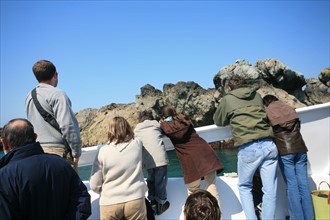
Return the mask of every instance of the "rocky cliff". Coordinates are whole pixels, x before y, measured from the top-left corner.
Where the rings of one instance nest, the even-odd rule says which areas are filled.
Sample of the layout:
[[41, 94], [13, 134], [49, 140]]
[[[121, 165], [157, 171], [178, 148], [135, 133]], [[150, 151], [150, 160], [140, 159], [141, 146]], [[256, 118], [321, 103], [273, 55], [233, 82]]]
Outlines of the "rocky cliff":
[[304, 75], [290, 68], [282, 62], [275, 59], [266, 59], [264, 60], [258, 60], [254, 66], [250, 64], [245, 60], [239, 60], [232, 64], [224, 67], [213, 77], [214, 88], [204, 89], [196, 83], [191, 81], [187, 82], [178, 82], [175, 84], [163, 84], [163, 92], [148, 84], [141, 87], [141, 92], [136, 97], [136, 103], [122, 104], [110, 104], [99, 109], [93, 109], [91, 108], [80, 111], [76, 114], [80, 127], [82, 140], [84, 146], [91, 146], [106, 143], [107, 139], [107, 128], [109, 120], [115, 116], [124, 116], [134, 128], [137, 123], [137, 112], [145, 110], [152, 110], [153, 114], [156, 119], [160, 119], [159, 112], [160, 108], [166, 104], [174, 106], [178, 112], [182, 112], [190, 117], [194, 123], [196, 127], [213, 124], [212, 118], [218, 104], [221, 99], [226, 93], [226, 83], [228, 78], [235, 73], [243, 76], [258, 88], [258, 92], [263, 96], [266, 94], [271, 94], [275, 95], [281, 100], [296, 108], [317, 104], [330, 102], [330, 68], [326, 68], [321, 71], [318, 78], [313, 78], [305, 79]]

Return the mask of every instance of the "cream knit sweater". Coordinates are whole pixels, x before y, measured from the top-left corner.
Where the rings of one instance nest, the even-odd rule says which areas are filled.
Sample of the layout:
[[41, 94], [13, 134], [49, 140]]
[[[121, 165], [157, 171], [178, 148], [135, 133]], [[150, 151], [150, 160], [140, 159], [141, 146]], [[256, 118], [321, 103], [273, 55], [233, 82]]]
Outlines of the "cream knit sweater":
[[92, 190], [100, 195], [100, 205], [109, 205], [127, 202], [144, 197], [148, 189], [145, 183], [142, 170], [142, 142], [136, 138], [129, 142], [117, 144], [111, 143], [102, 147], [99, 151], [94, 161], [91, 178], [90, 179], [90, 186]]

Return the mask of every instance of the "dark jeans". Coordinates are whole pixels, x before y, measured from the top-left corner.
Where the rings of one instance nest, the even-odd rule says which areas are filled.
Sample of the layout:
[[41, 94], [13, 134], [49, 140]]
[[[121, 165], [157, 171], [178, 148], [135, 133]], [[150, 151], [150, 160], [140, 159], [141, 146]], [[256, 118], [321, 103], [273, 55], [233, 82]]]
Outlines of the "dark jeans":
[[150, 169], [147, 170], [148, 175], [147, 180], [147, 185], [149, 189], [148, 194], [148, 199], [151, 200], [155, 200], [159, 203], [161, 203], [161, 204], [165, 202], [167, 198], [167, 193], [166, 189], [168, 177], [167, 174], [167, 165], [159, 167], [157, 167]]
[[285, 155], [279, 157], [279, 164], [285, 181], [287, 185], [288, 209], [290, 216], [290, 220], [299, 220], [303, 219], [314, 220], [314, 213], [310, 190], [309, 188], [308, 181], [307, 167], [308, 161], [306, 153], [293, 153]]

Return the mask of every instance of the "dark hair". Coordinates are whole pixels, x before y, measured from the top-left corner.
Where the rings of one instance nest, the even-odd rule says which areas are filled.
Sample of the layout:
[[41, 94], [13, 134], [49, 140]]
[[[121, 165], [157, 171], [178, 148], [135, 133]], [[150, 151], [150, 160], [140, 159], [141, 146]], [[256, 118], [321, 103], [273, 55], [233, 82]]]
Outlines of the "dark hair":
[[169, 117], [171, 116], [173, 117], [177, 115], [177, 114], [174, 108], [170, 106], [166, 105], [162, 107], [161, 110], [161, 114], [163, 118]]
[[8, 122], [3, 128], [1, 133], [1, 137], [6, 139], [8, 146], [12, 149], [33, 143], [36, 141], [36, 137], [34, 131], [33, 125], [27, 120], [25, 119], [20, 118], [16, 119], [13, 119]]
[[186, 220], [220, 220], [221, 218], [221, 214], [220, 207], [216, 198], [209, 192], [205, 190], [199, 189], [187, 197], [184, 207], [184, 214], [186, 218]]
[[56, 72], [56, 68], [54, 64], [51, 62], [47, 60], [42, 60], [38, 61], [34, 64], [32, 69], [35, 76], [38, 82], [46, 81], [52, 79], [52, 78]]
[[267, 95], [263, 97], [263, 103], [266, 107], [270, 104], [275, 101], [278, 101], [278, 98], [276, 96], [272, 95]]
[[234, 75], [230, 77], [228, 83], [228, 87], [232, 90], [242, 87], [247, 85], [247, 83], [246, 79], [239, 75]]
[[109, 124], [108, 134], [109, 142], [115, 142], [115, 144], [131, 141], [130, 140], [134, 137], [134, 133], [131, 127], [125, 118], [118, 116], [112, 119]]
[[154, 120], [154, 118], [151, 111], [150, 110], [148, 111], [146, 110], [139, 113], [139, 122], [142, 122], [146, 120]]
[[191, 119], [190, 121], [188, 118], [188, 117], [182, 114], [176, 112], [176, 111], [173, 107], [166, 105], [164, 106], [163, 106], [161, 110], [161, 114], [163, 118], [164, 119], [171, 116], [174, 119], [178, 120], [187, 125], [192, 125]]

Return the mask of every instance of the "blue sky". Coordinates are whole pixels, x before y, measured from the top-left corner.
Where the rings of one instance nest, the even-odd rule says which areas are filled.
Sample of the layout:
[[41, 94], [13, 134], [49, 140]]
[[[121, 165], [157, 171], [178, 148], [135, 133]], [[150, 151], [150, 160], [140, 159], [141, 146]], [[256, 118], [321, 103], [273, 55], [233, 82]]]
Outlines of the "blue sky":
[[308, 0], [300, 1], [5, 1], [1, 0], [1, 92], [0, 127], [12, 118], [25, 117], [24, 101], [27, 93], [38, 84], [32, 72], [32, 66], [37, 60], [44, 59], [52, 61], [56, 66], [59, 73], [59, 88], [65, 90], [70, 98], [75, 112], [88, 108], [99, 108], [111, 103], [135, 103], [135, 96], [139, 94], [142, 86], [149, 84], [161, 90], [165, 83], [176, 83], [180, 81], [194, 81], [204, 88], [214, 88], [213, 78], [222, 67], [232, 64], [238, 59], [245, 59], [253, 66], [258, 59], [274, 58], [283, 62], [293, 69], [303, 74], [305, 78], [317, 77], [322, 69], [330, 66], [329, 1]]

